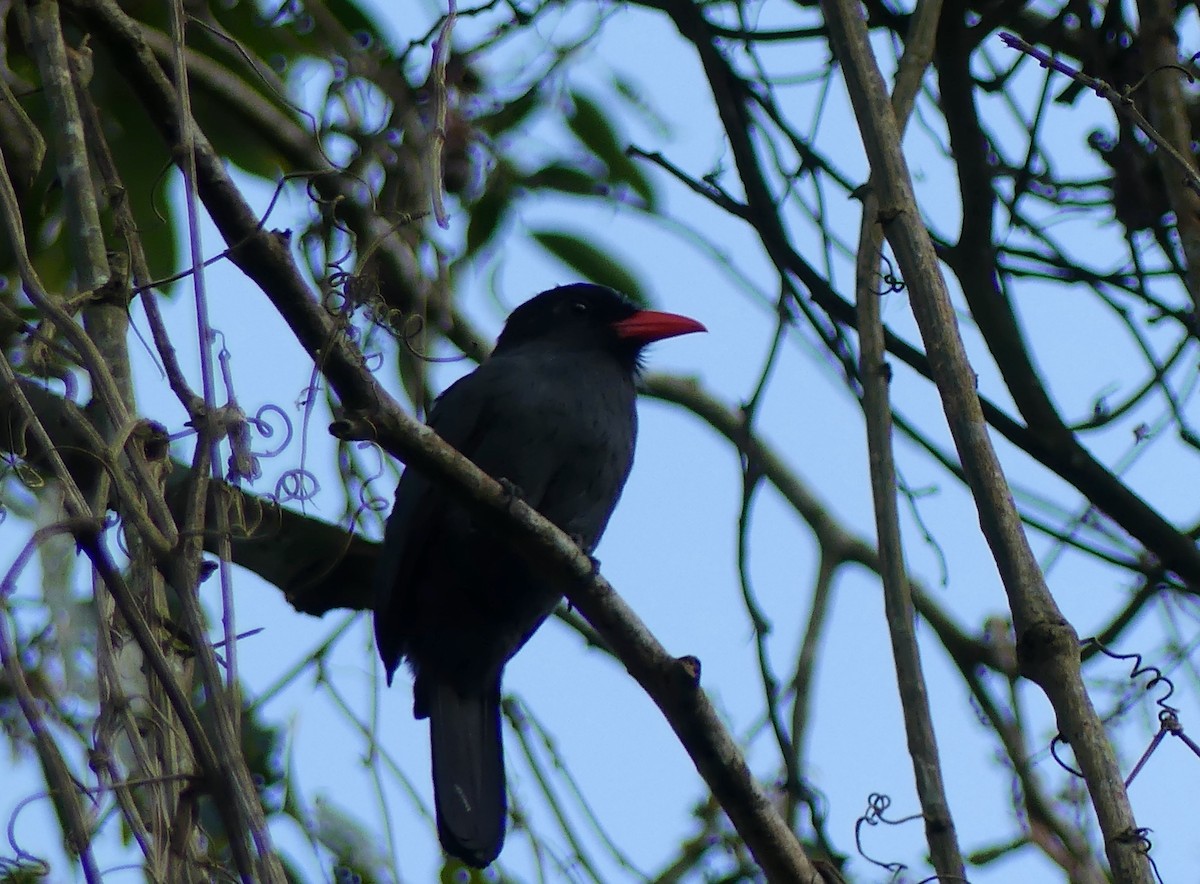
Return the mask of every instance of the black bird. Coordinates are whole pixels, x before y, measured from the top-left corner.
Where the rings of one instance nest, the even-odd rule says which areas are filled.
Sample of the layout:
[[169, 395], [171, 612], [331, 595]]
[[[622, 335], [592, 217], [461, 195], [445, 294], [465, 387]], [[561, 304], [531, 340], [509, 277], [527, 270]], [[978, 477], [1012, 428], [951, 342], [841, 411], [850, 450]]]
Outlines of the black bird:
[[[527, 562], [441, 488], [410, 467], [400, 479], [375, 577], [375, 635], [389, 683], [402, 658], [414, 674], [414, 716], [430, 719], [433, 781], [439, 837], [445, 851], [474, 867], [484, 868], [499, 855], [505, 832], [506, 801], [500, 718], [501, 670], [561, 600], [561, 592], [538, 577]], [[611, 515], [631, 468], [636, 430], [635, 380], [644, 346], [657, 340], [706, 329], [687, 317], [639, 309], [612, 289], [590, 284], [573, 284], [546, 291], [513, 310], [490, 358], [445, 391], [432, 410], [428, 421], [441, 437], [492, 476], [509, 482], [516, 494], [592, 553]]]

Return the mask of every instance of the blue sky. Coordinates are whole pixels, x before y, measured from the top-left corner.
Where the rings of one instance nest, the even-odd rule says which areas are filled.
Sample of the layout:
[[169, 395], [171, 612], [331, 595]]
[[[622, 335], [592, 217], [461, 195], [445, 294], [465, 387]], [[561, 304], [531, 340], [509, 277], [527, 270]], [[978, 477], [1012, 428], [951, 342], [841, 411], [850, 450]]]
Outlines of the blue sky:
[[[735, 454], [679, 409], [643, 401], [638, 458], [624, 497], [598, 553], [606, 576], [672, 652], [701, 658], [704, 685], [737, 734], [749, 737], [750, 763], [763, 778], [778, 776], [776, 756], [760, 724], [762, 701], [750, 623], [740, 600], [733, 549], [741, 483]], [[611, 836], [644, 872], [659, 868], [696, 826], [689, 813], [704, 796], [703, 783], [657, 711], [622, 669], [552, 622], [509, 665], [505, 685], [545, 727]], [[878, 582], [859, 568], [847, 568], [838, 576], [818, 671], [807, 775], [826, 795], [832, 834], [840, 848], [853, 851], [853, 825], [873, 791], [890, 794], [895, 817], [917, 813]], [[677, 236], [618, 202], [546, 200], [527, 209], [515, 223], [527, 229], [564, 223], [598, 235], [636, 268], [660, 308], [695, 315], [711, 332], [658, 344], [649, 354], [650, 369], [693, 376], [733, 406], [752, 392], [774, 328], [772, 313], [752, 304], [724, 273]], [[661, 18], [633, 9], [617, 9], [567, 77], [601, 96], [613, 71], [628, 77], [670, 125], [666, 136], [629, 115], [620, 121], [625, 137], [698, 175], [732, 165], [694, 56]], [[760, 430], [850, 529], [874, 536], [860, 411], [804, 328], [791, 333], [760, 414]], [[969, 497], [911, 445], [899, 443], [900, 470], [910, 488], [936, 490], [919, 499], [919, 512], [946, 559], [949, 581], [940, 587], [940, 560], [903, 506], [907, 565], [972, 632], [1006, 605]], [[951, 805], [965, 851], [1002, 841], [1016, 832], [1009, 805], [1010, 777], [996, 760], [997, 747], [967, 703], [966, 690], [928, 630], [920, 628]], [[380, 796], [365, 762], [366, 744], [323, 688], [304, 677], [267, 706], [268, 717], [290, 728], [289, 763], [305, 802], [321, 799], [364, 820], [384, 847]], [[1067, 288], [1046, 285], [1016, 293], [1025, 330], [1065, 414], [1083, 417], [1100, 389], [1129, 382], [1130, 345], [1110, 318], [1086, 311]], [[233, 358], [238, 398], [249, 411], [269, 401], [289, 407], [309, 382], [309, 365], [270, 306], [226, 264], [207, 271], [213, 311]], [[758, 597], [775, 624], [769, 650], [778, 673], [790, 672], [809, 605], [818, 552], [809, 529], [768, 489], [758, 495], [751, 535], [751, 572]], [[384, 691], [366, 617], [360, 617], [327, 660], [323, 674], [366, 720], [378, 702], [378, 736], [422, 801], [429, 800], [427, 725], [412, 720], [407, 678]], [[1200, 860], [1185, 801], [1200, 783], [1200, 761], [1169, 739], [1130, 790], [1140, 824], [1154, 829], [1154, 856], [1166, 880], [1189, 881]], [[236, 574], [237, 627], [265, 629], [239, 646], [241, 672], [252, 689], [262, 690], [334, 629], [340, 613], [318, 621], [294, 613], [273, 588], [242, 571]], [[461, 280], [462, 304], [491, 336], [504, 319], [488, 290], [494, 278], [506, 307], [573, 276], [515, 236]], [[748, 228], [671, 182], [658, 178], [666, 213], [701, 227], [764, 296], [774, 298], [777, 284]], [[1103, 624], [1130, 586], [1077, 555], [1066, 554], [1047, 575], [1057, 599], [1082, 636]], [[836, 76], [823, 103], [817, 86], [787, 88], [788, 111], [800, 121], [820, 118], [818, 145], [852, 181], [867, 176], [856, 128]], [[1194, 517], [1195, 464], [1165, 432], [1130, 470], [1130, 481], [1168, 515]], [[915, 124], [906, 143], [923, 211], [933, 228], [949, 233], [957, 226], [958, 200], [932, 115], [932, 130]], [[440, 860], [432, 827], [397, 780], [385, 772], [382, 791], [404, 880], [432, 880]], [[863, 848], [873, 857], [910, 864], [911, 881], [926, 875], [922, 825], [867, 829]], [[335, 520], [342, 509], [323, 413], [307, 432], [309, 462], [325, 489], [308, 511]], [[1062, 117], [1064, 151], [1077, 144], [1078, 176], [1102, 171], [1082, 140], [1092, 128], [1111, 125], [1111, 112], [1098, 101], [1083, 100]], [[935, 391], [901, 369], [892, 384], [895, 400], [946, 443]], [[1028, 848], [993, 866], [970, 871], [971, 882], [1058, 881], [1062, 878]], [[551, 818], [511, 733], [506, 742], [510, 782], [520, 808], [548, 833]], [[185, 417], [135, 341], [144, 412], [175, 430]], [[1018, 694], [1036, 724], [1029, 750], [1050, 782], [1065, 783], [1046, 751], [1054, 719], [1039, 691], [1024, 684]], [[1118, 255], [1120, 231], [1095, 229], [1094, 221], [1046, 213], [1045, 226], [1067, 242], [1094, 242]], [[50, 809], [43, 800], [20, 810], [12, 830], [31, 849], [53, 851]], [[1059, 482], [999, 441], [1013, 480], [1077, 505]], [[1153, 707], [1144, 703], [1117, 728], [1127, 768], [1154, 734]], [[517, 880], [537, 880], [537, 864], [522, 833], [510, 832], [502, 864]], [[167, 311], [186, 365], [196, 366], [192, 308], [181, 298]], [[21, 764], [0, 793], [0, 819], [10, 819], [18, 801], [39, 787], [28, 765]], [[317, 881], [325, 873], [299, 833], [285, 825], [273, 832], [282, 848]], [[1153, 614], [1124, 638], [1119, 651], [1160, 648], [1166, 623]], [[1008, 402], [969, 322], [963, 328], [985, 393]], [[428, 20], [380, 3], [380, 13], [400, 42], [426, 31]], [[885, 296], [884, 320], [897, 332], [917, 342], [906, 293]], [[829, 225], [856, 230], [859, 203], [834, 195], [827, 203]], [[503, 47], [485, 63], [497, 73], [533, 55], [529, 42]], [[823, 253], [810, 225], [794, 217], [795, 242], [819, 268]], [[1095, 442], [1097, 453], [1114, 459], [1132, 447], [1127, 429]], [[297, 462], [296, 448], [265, 464], [261, 490]], [[1193, 679], [1175, 695], [1186, 725], [1199, 719]], [[578, 17], [549, 17], [539, 26], [548, 40], [580, 26]], [[769, 51], [772, 69], [797, 72], [821, 65]], [[631, 880], [587, 835], [608, 881]], [[832, 277], [841, 292], [852, 292], [852, 265], [835, 257]], [[855, 856], [854, 880], [885, 881], [888, 874]], [[469, 365], [435, 366], [436, 385], [442, 388]], [[265, 209], [272, 188], [247, 181], [253, 204]], [[279, 212], [304, 212], [303, 194], [295, 190]], [[465, 18], [458, 24], [465, 41], [487, 22]], [[447, 243], [462, 235], [465, 219], [452, 213]], [[1119, 683], [1128, 669], [1113, 661], [1102, 675]], [[550, 867], [547, 880], [576, 880], [578, 874]], [[223, 247], [211, 229], [205, 230], [206, 255]], [[374, 490], [390, 501], [393, 482], [386, 474]], [[558, 138], [558, 127], [546, 123], [534, 137]], [[568, 856], [562, 837], [549, 834], [550, 848]], [[1179, 614], [1185, 639], [1194, 629], [1186, 609]], [[1052, 545], [1034, 534], [1035, 550], [1046, 556]], [[987, 50], [998, 59], [1008, 52], [993, 39]], [[113, 843], [112, 864], [130, 861]], [[134, 869], [110, 879], [138, 878]]]

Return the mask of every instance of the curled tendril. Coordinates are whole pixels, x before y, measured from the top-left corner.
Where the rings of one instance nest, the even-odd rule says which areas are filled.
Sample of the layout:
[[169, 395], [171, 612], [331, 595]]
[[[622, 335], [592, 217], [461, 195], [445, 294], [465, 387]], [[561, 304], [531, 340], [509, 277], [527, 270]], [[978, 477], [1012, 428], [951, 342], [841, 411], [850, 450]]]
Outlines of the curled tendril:
[[50, 866], [47, 862], [23, 849], [16, 839], [16, 825], [18, 817], [26, 807], [37, 801], [50, 798], [50, 792], [40, 791], [21, 800], [13, 810], [8, 822], [7, 831], [8, 843], [15, 854], [17, 863], [23, 863], [34, 866], [38, 873], [44, 877], [50, 874]]
[[1058, 747], [1069, 745], [1061, 734], [1056, 734], [1050, 745], [1050, 752], [1055, 761], [1066, 771], [1081, 779], [1084, 778], [1083, 773], [1065, 761], [1059, 754]]
[[[439, 357], [419, 351], [413, 341], [425, 331], [427, 322], [426, 317], [416, 313], [405, 314], [401, 311], [391, 310], [388, 315], [389, 321], [389, 327], [395, 331], [399, 340], [414, 357], [424, 362], [434, 364], [448, 364], [462, 361], [466, 358], [463, 354]], [[398, 329], [391, 321], [395, 312], [403, 317], [403, 323]]]
[[881, 296], [891, 294], [899, 293], [905, 290], [906, 284], [896, 274], [895, 268], [890, 259], [886, 256], [882, 256], [881, 259], [886, 268], [878, 275], [883, 287], [876, 293]]
[[360, 510], [384, 514], [386, 516], [392, 503], [385, 497], [372, 493], [367, 493], [368, 486], [364, 486], [360, 495]]
[[379, 299], [378, 284], [373, 274], [365, 272], [350, 274], [340, 274], [336, 277], [331, 276], [331, 283], [336, 278], [341, 286], [341, 294], [347, 305], [347, 312], [364, 306], [369, 309], [371, 304]]
[[[1133, 85], [1125, 87], [1122, 91], [1122, 97], [1127, 98], [1143, 88], [1146, 82], [1151, 76], [1171, 70], [1177, 71], [1185, 76], [1190, 84], [1194, 85], [1196, 80], [1192, 73], [1185, 67], [1179, 64], [1169, 63], [1157, 67], [1147, 73]], [[1194, 55], [1192, 61], [1198, 56]]]
[[352, 312], [355, 308], [354, 299], [348, 294], [349, 282], [342, 289], [332, 285], [326, 292], [322, 303], [330, 313], [337, 316], [344, 316]]
[[[414, 341], [422, 335], [426, 329], [427, 323], [426, 317], [419, 313], [406, 311], [387, 303], [380, 298], [376, 290], [346, 295], [352, 300], [365, 306], [365, 316], [367, 321], [388, 331], [416, 358], [424, 362], [437, 364], [458, 362], [467, 357], [461, 355], [438, 357], [425, 353], [418, 349]], [[349, 289], [351, 283], [347, 282], [346, 288]]]
[[293, 469], [285, 472], [279, 479], [276, 485], [275, 494], [277, 500], [281, 503], [294, 501], [303, 502], [311, 501], [320, 491], [320, 483], [314, 474], [304, 469]]
[[292, 422], [286, 412], [278, 406], [272, 403], [268, 403], [260, 408], [255, 416], [246, 418], [263, 439], [269, 439], [273, 437], [276, 431], [266, 418], [268, 414], [276, 416], [282, 421], [285, 434], [283, 441], [275, 448], [265, 451], [254, 451], [257, 456], [263, 458], [272, 458], [281, 454], [290, 444], [294, 434]]
[[306, 408], [313, 404], [319, 388], [314, 384], [309, 384], [300, 392], [295, 401], [296, 406], [301, 409]]
[[359, 510], [377, 513], [383, 513], [385, 518], [390, 505], [388, 500], [371, 491], [374, 481], [382, 477], [385, 470], [385, 462], [380, 448], [373, 443], [364, 442], [359, 444], [359, 449], [368, 448], [373, 450], [376, 456], [376, 468], [371, 474], [363, 477], [363, 481], [359, 488]]
[[132, 558], [128, 543], [124, 529], [124, 522], [116, 512], [110, 512], [106, 516], [102, 526], [106, 531], [112, 528], [117, 528], [114, 533], [117, 547], [126, 558]]
[[[342, 265], [347, 264], [354, 256], [354, 242], [356, 238], [354, 234], [346, 228], [342, 228], [347, 234], [346, 250], [336, 258], [329, 261], [329, 266], [342, 270]], [[358, 181], [360, 185], [366, 186], [366, 181], [360, 178]], [[369, 186], [366, 190], [370, 190]]]
[[890, 796], [880, 793], [871, 793], [868, 797], [868, 805], [863, 814], [856, 820], [855, 827], [856, 848], [860, 856], [875, 865], [897, 875], [908, 867], [900, 862], [885, 863], [877, 860], [868, 855], [863, 848], [861, 836], [863, 825], [875, 826], [881, 823], [889, 825], [900, 825], [914, 820], [923, 818], [922, 814], [915, 814], [895, 820], [886, 818], [885, 813], [891, 804]]
[[[321, 218], [328, 225], [330, 232], [337, 231], [347, 238], [347, 255], [332, 262], [332, 266], [338, 266], [348, 259], [349, 253], [356, 238], [355, 233], [338, 217], [337, 206], [348, 198], [344, 194], [338, 194], [328, 197], [320, 193], [317, 183], [317, 176], [306, 176], [306, 196], [313, 204], [322, 207]], [[337, 175], [346, 177], [360, 185], [360, 192], [368, 197], [371, 209], [375, 211], [376, 205], [374, 195], [364, 178], [339, 167], [335, 170]], [[317, 239], [323, 244], [326, 238], [318, 233]]]
[[367, 371], [373, 373], [382, 367], [384, 359], [382, 351], [373, 350], [372, 351], [363, 353], [363, 364]]
[[1161, 874], [1153, 856], [1151, 855], [1152, 843], [1148, 835], [1150, 829], [1142, 828], [1136, 831], [1138, 844], [1138, 848], [1146, 857], [1149, 862], [1159, 884], [1164, 884], [1164, 880]]
[[[389, 331], [398, 338], [403, 338], [408, 334], [406, 330], [409, 314], [380, 300], [372, 303], [369, 308], [369, 319]], [[418, 321], [422, 321], [418, 316]]]
[[1094, 637], [1081, 641], [1083, 647], [1092, 646], [1105, 655], [1115, 660], [1133, 661], [1129, 676], [1130, 680], [1134, 680], [1144, 675], [1151, 675], [1150, 679], [1144, 686], [1144, 691], [1148, 692], [1156, 686], [1162, 684], [1166, 686], [1166, 693], [1155, 700], [1160, 709], [1178, 715], [1178, 709], [1165, 702], [1173, 696], [1175, 689], [1173, 682], [1157, 667], [1145, 664], [1143, 655], [1136, 653], [1123, 654], [1111, 650]]
[[1133, 843], [1136, 849], [1149, 860], [1157, 880], [1163, 884], [1163, 879], [1151, 854], [1153, 845], [1149, 835], [1152, 830], [1146, 827], [1142, 827], [1125, 832], [1117, 838], [1125, 843]]

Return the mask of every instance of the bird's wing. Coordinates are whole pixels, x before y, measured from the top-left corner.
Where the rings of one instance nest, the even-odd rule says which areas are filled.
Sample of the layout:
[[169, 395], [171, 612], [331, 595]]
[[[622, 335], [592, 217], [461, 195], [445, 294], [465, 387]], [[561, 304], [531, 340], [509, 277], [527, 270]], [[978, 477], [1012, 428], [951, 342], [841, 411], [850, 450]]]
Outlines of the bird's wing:
[[[422, 555], [430, 549], [429, 538], [431, 529], [441, 521], [445, 498], [439, 488], [418, 470], [406, 467], [397, 487], [392, 511], [387, 523], [382, 548], [376, 565], [374, 590], [376, 642], [390, 683], [392, 675], [404, 653], [406, 627], [413, 583], [410, 576], [419, 571]], [[482, 425], [481, 417], [487, 403], [469, 374], [451, 386], [439, 397], [430, 413], [428, 424], [448, 443], [469, 457]]]

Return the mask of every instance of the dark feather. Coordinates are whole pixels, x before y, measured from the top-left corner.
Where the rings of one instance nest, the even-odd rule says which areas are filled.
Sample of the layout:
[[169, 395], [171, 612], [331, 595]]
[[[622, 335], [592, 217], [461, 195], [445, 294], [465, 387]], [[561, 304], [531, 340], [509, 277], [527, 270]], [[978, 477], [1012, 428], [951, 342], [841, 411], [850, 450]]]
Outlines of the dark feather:
[[482, 694], [462, 696], [449, 684], [437, 684], [431, 690], [429, 700], [433, 779], [439, 839], [448, 853], [475, 867], [486, 867], [498, 856], [504, 839], [507, 806], [501, 732], [499, 684]]
[[[484, 867], [496, 857], [503, 843], [506, 802], [499, 705], [502, 668], [553, 610], [562, 597], [519, 555], [448, 493], [411, 468], [400, 480], [375, 577], [375, 633], [389, 681], [402, 658], [414, 673], [414, 715], [430, 718], [438, 828], [444, 849], [468, 863]], [[605, 529], [631, 468], [636, 428], [634, 376], [640, 352], [648, 341], [701, 328], [682, 317], [642, 312], [608, 288], [576, 284], [542, 294], [513, 311], [491, 357], [441, 395], [430, 415], [430, 425], [449, 443], [494, 478], [508, 480], [526, 502], [591, 551]]]

